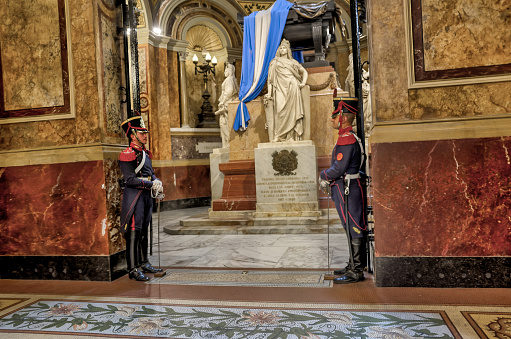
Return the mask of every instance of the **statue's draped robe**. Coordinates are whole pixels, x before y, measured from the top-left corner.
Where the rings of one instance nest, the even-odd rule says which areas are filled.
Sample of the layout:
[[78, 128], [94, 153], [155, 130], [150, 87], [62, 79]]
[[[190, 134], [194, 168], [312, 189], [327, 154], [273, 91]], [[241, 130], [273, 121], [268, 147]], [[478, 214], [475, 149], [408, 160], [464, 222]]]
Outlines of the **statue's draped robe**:
[[226, 78], [222, 84], [222, 93], [219, 99], [218, 111], [215, 114], [219, 115], [219, 123], [221, 131], [222, 143], [223, 148], [229, 148], [229, 138], [228, 115], [228, 102], [236, 100], [238, 95], [238, 87], [237, 80], [232, 73], [230, 76]]
[[288, 59], [284, 57], [277, 57], [270, 63], [268, 79], [273, 86], [271, 96], [273, 97], [274, 109], [274, 141], [283, 141], [291, 139], [300, 141], [304, 131], [303, 127], [304, 106], [299, 85], [301, 83], [300, 74], [300, 68], [303, 68], [297, 61]]

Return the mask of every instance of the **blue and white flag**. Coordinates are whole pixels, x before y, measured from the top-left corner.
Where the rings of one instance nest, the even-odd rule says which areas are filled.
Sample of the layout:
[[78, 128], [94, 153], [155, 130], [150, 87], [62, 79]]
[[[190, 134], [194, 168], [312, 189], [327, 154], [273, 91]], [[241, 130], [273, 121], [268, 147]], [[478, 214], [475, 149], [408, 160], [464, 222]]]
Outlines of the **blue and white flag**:
[[235, 131], [242, 131], [246, 130], [250, 117], [246, 105], [246, 103], [251, 101], [257, 97], [261, 91], [267, 79], [269, 65], [271, 61], [275, 56], [280, 43], [286, 20], [289, 9], [292, 7], [292, 3], [285, 0], [277, 0], [269, 9], [252, 13], [248, 16], [244, 18], [244, 30], [241, 79], [240, 84], [239, 97], [240, 103], [238, 107], [233, 127]]

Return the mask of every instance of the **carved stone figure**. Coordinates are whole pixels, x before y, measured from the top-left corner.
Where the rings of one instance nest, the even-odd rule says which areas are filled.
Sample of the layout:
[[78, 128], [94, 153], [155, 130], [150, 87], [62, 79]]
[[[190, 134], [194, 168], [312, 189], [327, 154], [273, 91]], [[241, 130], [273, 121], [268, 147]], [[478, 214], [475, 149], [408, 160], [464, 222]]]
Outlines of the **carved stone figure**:
[[304, 132], [304, 125], [305, 106], [302, 94], [302, 89], [305, 85], [308, 77], [307, 71], [297, 61], [292, 58], [290, 43], [285, 39], [283, 39], [277, 51], [276, 56], [270, 63], [267, 82], [268, 92], [264, 97], [265, 101], [268, 133], [269, 133], [269, 140], [274, 142], [289, 141], [297, 141], [302, 140], [302, 136]]
[[364, 121], [365, 125], [364, 128], [366, 132], [366, 136], [369, 136], [371, 128], [372, 122], [372, 109], [371, 104], [370, 85], [368, 81], [369, 79], [369, 71], [362, 69], [362, 74], [363, 72], [362, 79], [363, 79], [362, 88], [363, 101]]
[[219, 116], [219, 123], [221, 132], [222, 142], [222, 148], [229, 148], [229, 137], [228, 114], [228, 102], [238, 99], [238, 93], [239, 89], [236, 77], [235, 76], [235, 69], [233, 65], [227, 62], [224, 73], [225, 79], [222, 84], [222, 92], [220, 98], [219, 97], [218, 109], [214, 114]]
[[353, 55], [352, 52], [349, 56], [349, 65], [347, 68], [348, 74], [345, 83], [345, 89], [349, 94], [350, 97], [355, 97], [354, 79], [353, 60]]

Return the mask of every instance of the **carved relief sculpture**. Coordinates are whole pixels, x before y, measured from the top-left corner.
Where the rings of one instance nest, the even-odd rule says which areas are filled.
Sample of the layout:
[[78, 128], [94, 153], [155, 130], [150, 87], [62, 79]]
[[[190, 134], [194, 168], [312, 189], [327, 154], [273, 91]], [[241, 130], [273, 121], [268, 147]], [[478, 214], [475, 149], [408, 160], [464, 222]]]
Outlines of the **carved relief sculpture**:
[[277, 51], [276, 56], [271, 62], [269, 67], [267, 84], [268, 88], [268, 92], [264, 98], [266, 115], [267, 121], [266, 125], [269, 133], [269, 140], [274, 142], [289, 141], [297, 141], [302, 140], [302, 136], [304, 132], [304, 117], [306, 108], [303, 101], [302, 91], [308, 78], [308, 72], [297, 61], [292, 58], [291, 50], [289, 41], [283, 39]]
[[220, 98], [219, 97], [218, 109], [215, 113], [215, 115], [219, 116], [219, 123], [221, 132], [222, 142], [222, 148], [229, 148], [229, 137], [228, 114], [228, 105], [227, 105], [229, 101], [237, 100], [238, 96], [239, 87], [235, 75], [235, 70], [234, 65], [227, 63], [224, 71], [225, 79], [222, 84], [222, 92]]

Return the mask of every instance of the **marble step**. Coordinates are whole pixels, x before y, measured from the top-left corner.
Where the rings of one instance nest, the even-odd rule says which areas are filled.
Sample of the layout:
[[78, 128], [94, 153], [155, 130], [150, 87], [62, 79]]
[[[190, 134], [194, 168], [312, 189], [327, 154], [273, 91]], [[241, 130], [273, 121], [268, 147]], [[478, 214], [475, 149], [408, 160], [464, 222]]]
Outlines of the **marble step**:
[[[327, 225], [309, 225], [303, 224], [301, 225], [253, 225], [249, 226], [219, 225], [189, 225], [185, 226], [181, 225], [171, 225], [163, 227], [163, 231], [168, 234], [175, 235], [217, 235], [232, 234], [236, 235], [247, 234], [328, 234], [328, 229]], [[330, 225], [330, 234], [344, 233], [344, 230], [339, 223]]]
[[339, 217], [335, 211], [331, 211], [329, 216], [325, 213], [318, 217], [266, 217], [254, 218], [248, 215], [244, 216], [238, 216], [212, 217], [207, 213], [203, 213], [191, 216], [180, 220], [179, 224], [184, 227], [196, 227], [209, 226], [213, 227], [220, 226], [261, 226], [263, 227], [281, 225], [327, 225], [329, 218], [331, 225], [340, 224]]

